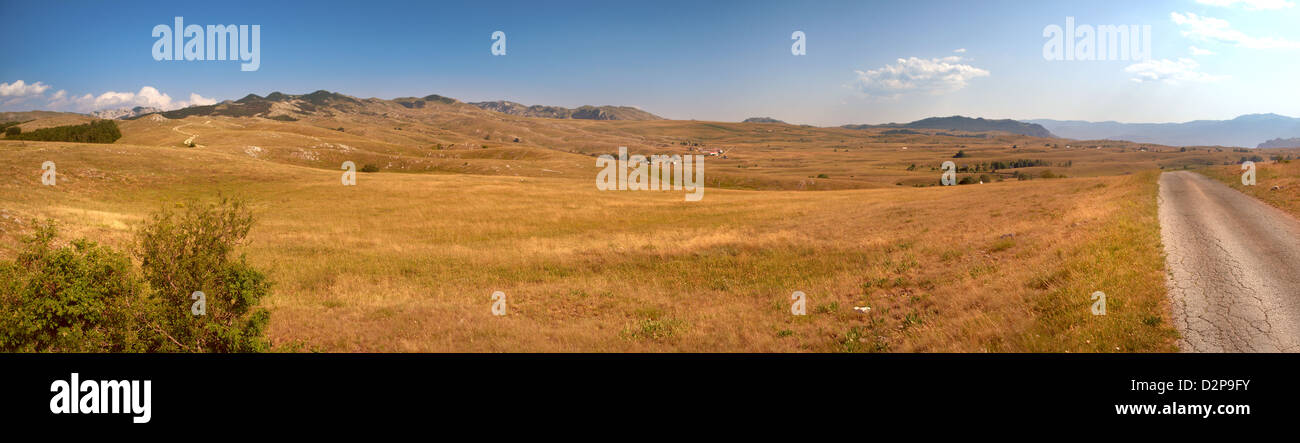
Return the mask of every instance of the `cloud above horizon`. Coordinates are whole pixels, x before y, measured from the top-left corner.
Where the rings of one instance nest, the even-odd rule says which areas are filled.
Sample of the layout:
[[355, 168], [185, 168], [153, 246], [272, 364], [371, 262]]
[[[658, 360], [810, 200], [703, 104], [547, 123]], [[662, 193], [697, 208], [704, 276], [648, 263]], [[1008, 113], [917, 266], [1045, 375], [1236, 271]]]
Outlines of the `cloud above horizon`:
[[26, 84], [23, 80], [19, 79], [11, 83], [0, 83], [0, 97], [23, 97], [42, 94], [50, 87], [39, 82], [40, 81], [30, 84]]
[[1171, 11], [1170, 16], [1172, 21], [1184, 30], [1180, 31], [1183, 36], [1203, 41], [1221, 43], [1253, 49], [1295, 49], [1300, 48], [1300, 42], [1280, 38], [1268, 37], [1255, 37], [1235, 29], [1232, 29], [1230, 23], [1225, 20], [1198, 15], [1190, 12], [1183, 14]]
[[869, 96], [878, 97], [896, 97], [905, 93], [924, 93], [935, 95], [952, 92], [965, 88], [971, 79], [990, 76], [989, 71], [962, 63], [965, 59], [959, 56], [951, 56], [940, 58], [924, 59], [916, 57], [900, 58], [893, 64], [869, 71], [855, 71], [857, 78], [852, 86], [858, 91]]
[[17, 80], [11, 83], [0, 83], [0, 106], [6, 106], [29, 100], [46, 99], [44, 109], [62, 111], [89, 112], [108, 109], [127, 108], [139, 106], [171, 110], [192, 106], [216, 104], [217, 100], [194, 93], [189, 94], [188, 100], [177, 100], [151, 86], [142, 86], [138, 92], [128, 92], [108, 91], [97, 95], [88, 93], [80, 96], [72, 95], [61, 89], [46, 97], [44, 93], [52, 87], [39, 82], [29, 84], [21, 80]]
[[1180, 58], [1176, 60], [1164, 59], [1147, 60], [1129, 66], [1124, 70], [1134, 75], [1132, 80], [1139, 83], [1152, 82], [1176, 83], [1181, 82], [1207, 82], [1219, 80], [1225, 77], [1212, 75], [1199, 71], [1199, 63], [1189, 58]]
[[1294, 2], [1287, 0], [1197, 0], [1197, 3], [1211, 6], [1232, 7], [1239, 5], [1243, 6], [1248, 10], [1272, 10], [1290, 8], [1295, 6]]

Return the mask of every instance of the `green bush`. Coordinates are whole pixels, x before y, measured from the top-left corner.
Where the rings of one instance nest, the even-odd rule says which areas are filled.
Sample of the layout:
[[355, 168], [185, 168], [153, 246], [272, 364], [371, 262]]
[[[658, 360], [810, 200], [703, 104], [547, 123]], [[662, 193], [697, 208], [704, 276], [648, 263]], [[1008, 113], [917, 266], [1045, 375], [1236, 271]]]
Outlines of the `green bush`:
[[143, 320], [148, 313], [142, 285], [133, 272], [130, 260], [126, 255], [85, 240], [76, 240], [67, 245], [55, 246], [57, 231], [52, 221], [37, 226], [34, 234], [24, 240], [25, 246], [14, 262], [0, 262], [0, 350], [7, 352], [134, 352], [150, 350], [151, 344]]
[[[270, 313], [258, 307], [260, 300], [270, 293], [271, 284], [264, 274], [246, 263], [243, 257], [233, 259], [234, 249], [243, 242], [254, 220], [243, 203], [224, 198], [213, 205], [188, 204], [182, 212], [163, 210], [152, 215], [138, 233], [135, 254], [139, 259], [139, 274], [133, 268], [130, 256], [82, 239], [61, 246], [56, 244], [57, 232], [52, 222], [39, 225], [34, 234], [24, 240], [25, 246], [14, 262], [0, 262], [0, 352], [259, 352], [269, 350], [269, 342], [264, 335]], [[193, 292], [204, 291], [206, 308], [203, 315], [192, 314]]]
[[365, 164], [360, 170], [360, 172], [368, 172], [366, 173], [379, 172], [380, 170], [381, 169], [377, 166], [372, 164]]
[[21, 128], [17, 126], [12, 126], [5, 129], [5, 136], [10, 137], [15, 136], [21, 134]]
[[[168, 351], [219, 352], [258, 352], [267, 350], [270, 346], [263, 336], [269, 313], [257, 307], [260, 299], [270, 293], [270, 283], [265, 275], [248, 265], [243, 256], [233, 259], [234, 250], [246, 237], [254, 221], [246, 206], [238, 200], [222, 199], [216, 203], [208, 205], [192, 202], [179, 212], [165, 209], [152, 215], [137, 235], [137, 254], [145, 281], [149, 283], [160, 306], [162, 333], [167, 340], [161, 349]], [[202, 290], [206, 297], [206, 314], [198, 317], [191, 313], [192, 293]]]

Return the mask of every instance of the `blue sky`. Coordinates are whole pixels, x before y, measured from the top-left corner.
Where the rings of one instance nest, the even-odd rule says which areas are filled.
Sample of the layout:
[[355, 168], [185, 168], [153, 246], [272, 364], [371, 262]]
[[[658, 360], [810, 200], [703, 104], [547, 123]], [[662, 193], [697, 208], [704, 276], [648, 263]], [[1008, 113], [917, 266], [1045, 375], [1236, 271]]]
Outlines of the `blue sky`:
[[[1300, 64], [1300, 0], [1038, 1], [857, 1], [457, 2], [324, 1], [120, 2], [24, 2], [4, 0], [0, 14], [0, 41], [9, 42], [0, 71], [0, 110], [54, 109], [84, 112], [98, 108], [148, 104], [173, 107], [273, 92], [303, 93], [324, 89], [361, 97], [445, 95], [467, 101], [504, 100], [547, 105], [634, 105], [667, 118], [734, 121], [757, 115], [816, 125], [905, 121], [939, 115], [1160, 122], [1231, 118], [1241, 114], [1271, 112], [1300, 117], [1300, 90], [1294, 78]], [[232, 61], [155, 61], [151, 55], [154, 25], [171, 25], [177, 15], [188, 24], [261, 25], [260, 69], [245, 73]], [[1151, 59], [1143, 61], [1048, 61], [1043, 56], [1045, 26], [1064, 26], [1067, 15], [1081, 25], [1151, 25]], [[491, 55], [491, 34], [499, 29], [507, 34], [507, 55]], [[807, 55], [791, 55], [792, 31], [807, 34]]]

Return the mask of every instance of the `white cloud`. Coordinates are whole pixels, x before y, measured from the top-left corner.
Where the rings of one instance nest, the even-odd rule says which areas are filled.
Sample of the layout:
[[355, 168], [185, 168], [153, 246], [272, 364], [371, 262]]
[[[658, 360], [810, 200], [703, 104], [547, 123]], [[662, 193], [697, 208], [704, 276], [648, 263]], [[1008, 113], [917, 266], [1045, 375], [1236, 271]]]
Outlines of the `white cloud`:
[[144, 86], [137, 92], [126, 92], [108, 91], [98, 95], [88, 94], [66, 98], [56, 96], [51, 98], [50, 106], [54, 108], [70, 109], [82, 112], [87, 112], [107, 109], [128, 108], [139, 106], [159, 108], [165, 110], [171, 110], [196, 105], [207, 105], [216, 103], [215, 99], [203, 97], [195, 93], [191, 93], [188, 101], [175, 99], [151, 86]]
[[29, 84], [20, 79], [11, 83], [0, 83], [0, 108], [31, 100], [45, 99], [46, 103], [42, 109], [84, 112], [137, 106], [154, 107], [166, 110], [171, 110], [191, 106], [216, 104], [216, 99], [204, 97], [196, 93], [189, 93], [189, 100], [176, 100], [152, 86], [144, 86], [137, 92], [124, 92], [108, 91], [98, 95], [86, 94], [79, 96], [71, 95], [65, 90], [59, 90], [47, 97], [43, 94], [51, 87], [40, 82]]
[[1185, 81], [1196, 82], [1206, 82], [1219, 80], [1223, 78], [1198, 71], [1200, 65], [1195, 61], [1188, 58], [1180, 58], [1176, 60], [1162, 59], [1147, 60], [1129, 66], [1124, 70], [1134, 75], [1133, 82], [1157, 82], [1176, 83]]
[[1300, 48], [1300, 42], [1270, 37], [1255, 37], [1231, 28], [1230, 24], [1225, 20], [1202, 16], [1193, 13], [1181, 14], [1173, 11], [1170, 16], [1173, 22], [1183, 28], [1182, 35], [1186, 37], [1207, 41], [1224, 43], [1254, 49], [1265, 49], [1282, 48], [1293, 49]]
[[1294, 7], [1296, 3], [1286, 0], [1197, 0], [1197, 3], [1214, 6], [1228, 7], [1232, 7], [1239, 4], [1243, 6], [1248, 10], [1273, 10]]
[[963, 59], [957, 55], [934, 59], [923, 59], [915, 57], [900, 59], [894, 64], [867, 71], [856, 71], [857, 79], [852, 87], [867, 95], [883, 97], [897, 96], [909, 92], [921, 92], [933, 94], [940, 94], [959, 90], [967, 86], [968, 80], [991, 75], [988, 71], [961, 63]]
[[50, 87], [39, 82], [40, 81], [31, 84], [27, 84], [22, 80], [17, 80], [11, 83], [0, 83], [0, 97], [23, 97], [43, 94]]
[[960, 48], [953, 51], [955, 53], [960, 53], [958, 54], [965, 53], [967, 50], [964, 48]]
[[203, 97], [196, 93], [191, 93], [189, 102], [184, 106], [197, 106], [212, 105], [218, 102], [213, 98], [207, 98]]
[[1200, 48], [1196, 46], [1189, 46], [1189, 50], [1192, 55], [1196, 56], [1211, 55], [1215, 55], [1216, 53], [1210, 50]]
[[86, 94], [79, 96], [69, 95], [67, 91], [60, 89], [47, 97], [43, 94], [52, 87], [39, 82], [27, 83], [21, 79], [10, 83], [0, 83], [0, 108], [6, 107], [30, 100], [47, 100], [42, 109], [88, 112], [106, 109], [141, 106], [171, 110], [191, 106], [216, 104], [216, 99], [204, 97], [196, 93], [189, 93], [189, 100], [176, 100], [152, 86], [144, 86], [137, 92], [124, 92], [108, 91], [98, 95]]

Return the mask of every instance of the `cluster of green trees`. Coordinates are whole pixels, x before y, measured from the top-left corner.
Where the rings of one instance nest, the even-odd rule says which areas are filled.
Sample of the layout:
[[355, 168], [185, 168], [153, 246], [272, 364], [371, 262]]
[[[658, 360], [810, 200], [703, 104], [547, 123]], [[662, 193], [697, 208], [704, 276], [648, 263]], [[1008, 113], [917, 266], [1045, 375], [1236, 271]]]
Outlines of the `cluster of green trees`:
[[[254, 221], [245, 204], [237, 200], [223, 199], [213, 204], [187, 203], [182, 210], [164, 209], [151, 215], [136, 235], [130, 255], [82, 238], [61, 244], [53, 221], [39, 224], [14, 261], [0, 261], [0, 352], [262, 352], [270, 349], [264, 330], [270, 314], [257, 306], [272, 286], [264, 273], [247, 264], [243, 257], [234, 258], [234, 249], [242, 243]], [[133, 264], [132, 255], [138, 260], [138, 268]]]
[[984, 170], [991, 170], [1010, 169], [1040, 166], [1051, 166], [1052, 163], [1042, 160], [1018, 159], [1007, 162], [1000, 161], [990, 162], [983, 165]]
[[[1019, 159], [1010, 161], [997, 161], [957, 165], [956, 172], [964, 173], [987, 172], [995, 172], [999, 170], [1041, 166], [1053, 166], [1050, 162], [1042, 160]], [[1072, 162], [1065, 163], [1061, 166], [1071, 166]], [[916, 165], [911, 165], [908, 170], [914, 170]]]
[[11, 121], [9, 122], [0, 122], [0, 131], [8, 136], [9, 135], [15, 135], [21, 133], [21, 129], [17, 126], [27, 122], [28, 121]]
[[57, 141], [83, 143], [112, 143], [121, 137], [121, 133], [114, 120], [97, 120], [86, 124], [61, 126], [38, 129], [27, 133], [13, 134], [7, 134], [6, 139], [40, 141]]

